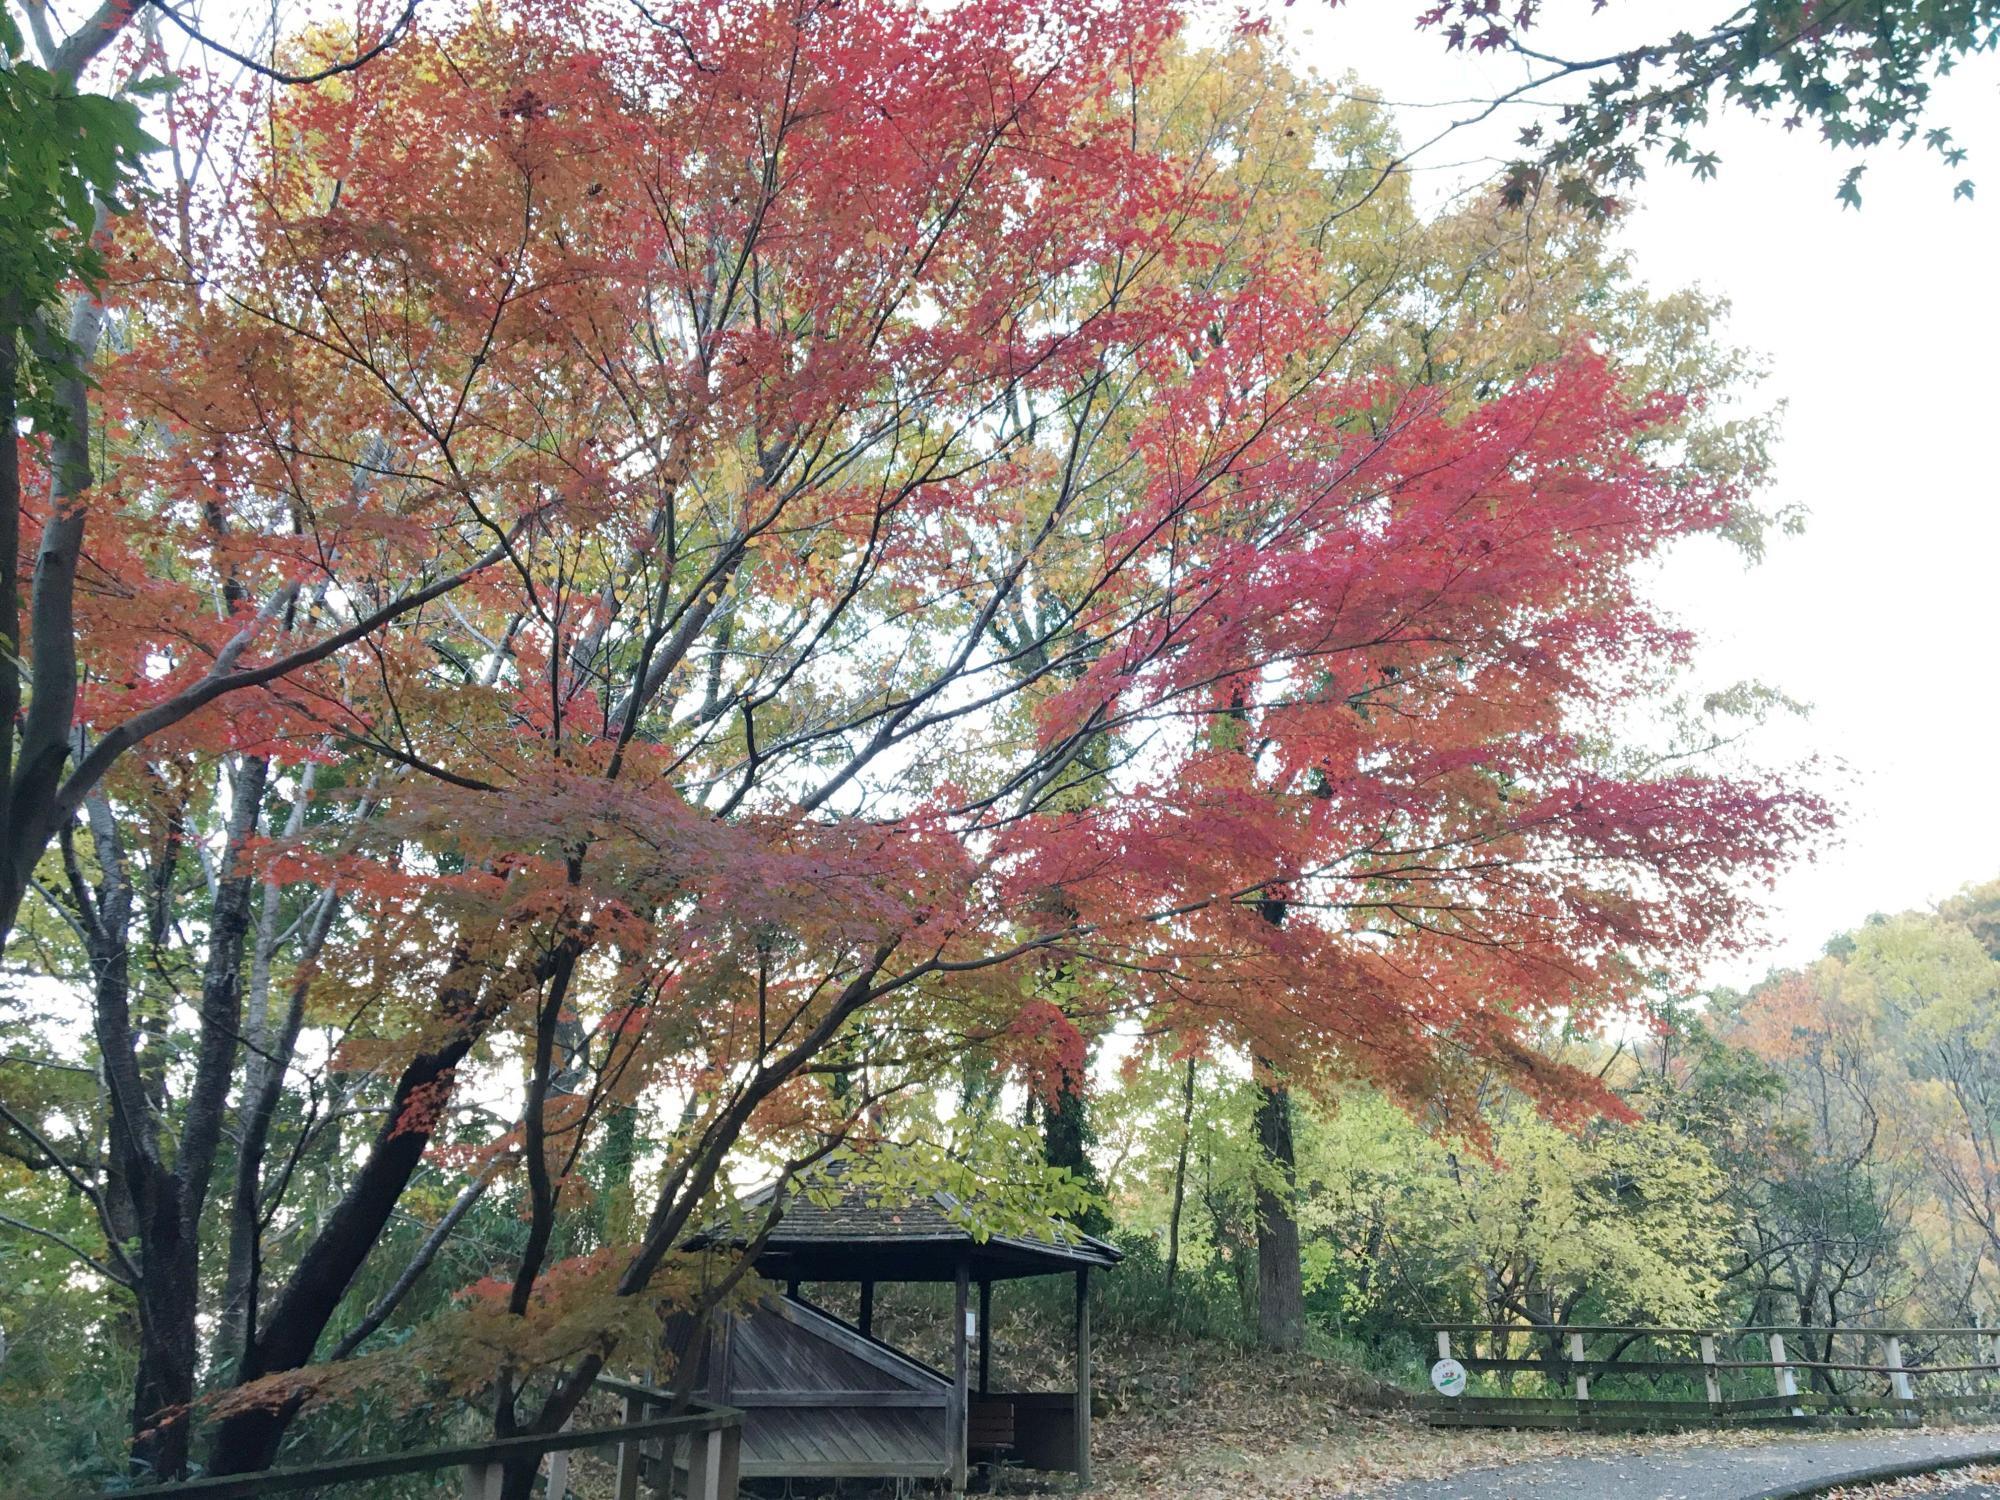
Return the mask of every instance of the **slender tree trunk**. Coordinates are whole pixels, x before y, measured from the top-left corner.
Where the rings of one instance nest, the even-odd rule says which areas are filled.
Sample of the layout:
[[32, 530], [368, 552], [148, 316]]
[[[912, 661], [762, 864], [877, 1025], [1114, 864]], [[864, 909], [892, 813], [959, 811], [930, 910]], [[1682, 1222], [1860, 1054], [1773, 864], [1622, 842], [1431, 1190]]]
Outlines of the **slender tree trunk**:
[[[87, 372], [96, 352], [105, 312], [92, 296], [81, 297], [71, 313], [68, 351], [59, 351], [47, 336], [46, 309], [24, 305], [20, 287], [0, 291], [0, 388], [0, 442], [7, 450], [0, 464], [0, 566], [5, 569], [4, 600], [0, 600], [0, 627], [8, 660], [0, 693], [0, 735], [6, 738], [6, 755], [0, 759], [0, 952], [4, 952], [36, 864], [68, 818], [49, 813], [67, 755], [76, 694], [76, 648], [71, 623], [76, 564], [84, 540], [81, 506], [73, 503], [90, 484]], [[15, 421], [19, 395], [19, 348], [26, 337], [51, 366], [58, 351], [70, 355], [70, 371], [55, 382], [56, 405], [71, 420], [52, 445], [54, 482], [50, 512], [37, 558], [31, 605], [35, 651], [28, 668], [33, 691], [16, 758], [13, 736], [20, 705], [21, 636], [18, 598], [20, 489]], [[41, 47], [43, 64], [61, 85], [72, 86], [94, 59], [123, 33], [141, 6], [106, 7], [56, 47]], [[100, 200], [92, 233], [103, 230], [109, 211]]]
[[600, 1244], [622, 1243], [631, 1233], [633, 1216], [632, 1176], [637, 1154], [637, 1107], [631, 1103], [617, 1102], [606, 1107], [605, 1124], [598, 1153], [597, 1193], [598, 1235]]
[[469, 1182], [429, 1233], [410, 1262], [387, 1291], [371, 1306], [360, 1322], [345, 1334], [329, 1355], [329, 1362], [347, 1359], [376, 1331], [384, 1324], [428, 1269], [463, 1219], [477, 1203], [491, 1185], [498, 1169], [496, 1165]]
[[[245, 1352], [238, 1372], [241, 1383], [311, 1363], [316, 1346], [415, 1173], [431, 1140], [433, 1124], [447, 1101], [455, 1072], [490, 1020], [491, 1002], [479, 998], [488, 987], [477, 964], [463, 958], [441, 987], [444, 1014], [454, 1017], [457, 1027], [431, 1050], [414, 1057], [400, 1076], [367, 1156], [298, 1262]], [[218, 1426], [209, 1455], [211, 1473], [243, 1473], [269, 1467], [297, 1406], [290, 1404], [275, 1409], [243, 1412], [226, 1419]]]
[[194, 1394], [198, 1257], [183, 1217], [178, 1182], [156, 1152], [154, 1119], [147, 1111], [132, 1047], [128, 932], [132, 901], [121, 845], [100, 837], [99, 858], [106, 877], [97, 901], [97, 927], [92, 936], [93, 1006], [111, 1114], [109, 1141], [116, 1168], [110, 1186], [112, 1210], [128, 1221], [140, 1275], [133, 1289], [137, 1312], [138, 1346], [129, 1417], [131, 1468], [140, 1477], [169, 1480], [183, 1475], [189, 1455], [185, 1409]]
[[[34, 869], [60, 826], [52, 811], [69, 756], [78, 682], [74, 618], [75, 586], [85, 527], [84, 495], [91, 485], [88, 388], [83, 373], [72, 373], [55, 381], [55, 409], [59, 422], [49, 446], [52, 481], [49, 511], [37, 550], [29, 608], [32, 655], [28, 662], [31, 690], [20, 718], [19, 738], [10, 781], [0, 789], [0, 950], [10, 935]], [[95, 355], [105, 310], [88, 296], [76, 305], [69, 329], [69, 349], [62, 351], [39, 312], [30, 312], [24, 330], [51, 365], [62, 354], [76, 372], [86, 371]], [[18, 550], [18, 474], [14, 524]], [[11, 650], [18, 658], [19, 620]]]
[[1183, 1101], [1180, 1136], [1174, 1173], [1165, 1276], [1166, 1291], [1171, 1295], [1177, 1277], [1180, 1255], [1181, 1233], [1195, 1096], [1196, 1060], [1191, 1055], [1187, 1061], [1183, 1084]]
[[131, 1015], [129, 929], [134, 897], [125, 851], [108, 808], [95, 801], [92, 808], [97, 859], [104, 880], [98, 889], [90, 946], [93, 975], [93, 1012], [110, 1111], [109, 1141], [116, 1168], [110, 1183], [114, 1211], [128, 1219], [139, 1275], [133, 1290], [137, 1313], [138, 1345], [129, 1416], [131, 1467], [137, 1477], [169, 1480], [182, 1476], [188, 1461], [188, 1427], [183, 1411], [194, 1395], [198, 1261], [185, 1229], [178, 1183], [158, 1152], [156, 1117], [150, 1112], [135, 1054]]
[[257, 1332], [256, 1317], [261, 1281], [263, 1166], [288, 1067], [301, 1029], [311, 970], [331, 929], [337, 902], [331, 889], [319, 896], [298, 952], [298, 970], [290, 987], [284, 1016], [276, 1027], [261, 1023], [252, 1029], [250, 1043], [257, 1049], [246, 1069], [243, 1103], [238, 1113], [238, 1145], [231, 1204], [229, 1245], [222, 1307], [216, 1340], [218, 1359], [238, 1368]]
[[[1369, 1227], [1365, 1238], [1362, 1256], [1356, 1275], [1356, 1290], [1359, 1306], [1366, 1309], [1368, 1297], [1374, 1289], [1381, 1259], [1386, 1229], [1379, 1206], [1371, 1210]], [[1344, 1332], [1344, 1319], [1339, 1331]]]
[[[1255, 1197], [1258, 1244], [1258, 1322], [1260, 1342], [1267, 1348], [1290, 1351], [1304, 1346], [1303, 1283], [1299, 1232], [1295, 1208], [1296, 1164], [1289, 1093], [1267, 1060], [1253, 1059], [1256, 1083], [1255, 1133], [1262, 1159]], [[1268, 894], [1259, 903], [1259, 915], [1273, 927], [1282, 927], [1288, 914], [1287, 900]]]
[[[1300, 1239], [1294, 1201], [1296, 1170], [1289, 1092], [1280, 1085], [1258, 1083], [1254, 1133], [1268, 1169], [1259, 1176], [1256, 1192], [1258, 1283], [1258, 1327], [1260, 1343], [1274, 1350], [1296, 1350], [1304, 1344], [1304, 1312]], [[1259, 1072], [1269, 1073], [1260, 1062]]]
[[[178, 1478], [186, 1469], [199, 1343], [201, 1225], [236, 1058], [241, 1012], [241, 980], [253, 882], [245, 850], [255, 833], [268, 763], [247, 757], [238, 766], [220, 873], [210, 911], [207, 953], [198, 1010], [200, 1028], [196, 1061], [172, 1169], [153, 1151], [129, 1168], [132, 1179], [144, 1184], [139, 1203], [141, 1351], [133, 1404], [133, 1466], [158, 1479]], [[99, 993], [100, 1009], [124, 1010], [124, 1001]]]
[[[260, 1294], [263, 1164], [285, 1079], [301, 1028], [310, 974], [331, 928], [337, 898], [331, 888], [320, 892], [303, 921], [306, 929], [296, 951], [293, 980], [282, 1019], [274, 1022], [270, 1009], [274, 969], [281, 942], [282, 887], [267, 879], [262, 886], [245, 1003], [245, 1065], [236, 1129], [237, 1142], [224, 1289], [215, 1342], [218, 1362], [236, 1369], [255, 1334], [257, 1301]], [[317, 777], [317, 763], [308, 761], [300, 769], [283, 836], [295, 839], [303, 829]]]
[[[561, 1017], [569, 985], [584, 947], [580, 940], [567, 936], [558, 947], [554, 968], [537, 1015], [532, 1066], [523, 1113], [523, 1154], [529, 1193], [529, 1233], [517, 1264], [508, 1310], [515, 1319], [526, 1316], [554, 1236], [562, 1174], [551, 1161], [547, 1125]], [[515, 1406], [516, 1389], [511, 1371], [503, 1366], [494, 1382], [494, 1421], [496, 1436], [504, 1438], [519, 1432], [519, 1418]], [[503, 1480], [502, 1500], [524, 1499], [538, 1464], [509, 1464]]]
[[[1043, 1145], [1045, 1162], [1068, 1172], [1097, 1195], [1102, 1184], [1088, 1150], [1094, 1139], [1090, 1124], [1087, 1088], [1090, 1056], [1095, 1043], [1086, 1044], [1084, 1064], [1073, 1074], [1065, 1072], [1053, 1097], [1042, 1100]], [[1074, 1026], [1078, 1020], [1063, 1003], [1073, 966], [1065, 960], [1044, 972], [1054, 1001]], [[1077, 914], [1066, 896], [1057, 891], [1046, 903], [1048, 914], [1061, 924], [1073, 922]], [[1079, 1222], [1085, 1232], [1102, 1233], [1109, 1226], [1104, 1213], [1093, 1204]]]
[[256, 834], [270, 763], [262, 757], [243, 757], [238, 765], [231, 790], [232, 801], [225, 843], [208, 925], [208, 943], [198, 1013], [200, 1026], [193, 1079], [189, 1090], [174, 1169], [184, 1195], [183, 1209], [189, 1225], [188, 1239], [195, 1239], [195, 1225], [206, 1206], [207, 1195], [227, 1114], [227, 1099], [236, 1069], [242, 1026], [244, 961], [256, 881], [247, 851]]
[[23, 698], [18, 661], [20, 644], [19, 556], [22, 491], [17, 424], [21, 308], [16, 292], [0, 289], [0, 654], [0, 721], [0, 798], [4, 798], [11, 782], [14, 753], [14, 728]]
[[131, 1015], [130, 926], [135, 903], [129, 861], [114, 815], [102, 799], [93, 798], [87, 808], [100, 880], [94, 903], [87, 903], [81, 866], [67, 842], [64, 850], [78, 904], [89, 920], [93, 994], [92, 1014], [110, 1112], [109, 1143], [116, 1170], [110, 1183], [114, 1211], [128, 1217], [139, 1274], [134, 1291], [139, 1337], [129, 1422], [133, 1440], [129, 1461], [137, 1476], [164, 1479], [178, 1478], [187, 1464], [186, 1422], [163, 1420], [193, 1397], [193, 1309], [177, 1307], [173, 1288], [189, 1284], [178, 1197], [171, 1172], [160, 1163], [156, 1124], [139, 1066]]

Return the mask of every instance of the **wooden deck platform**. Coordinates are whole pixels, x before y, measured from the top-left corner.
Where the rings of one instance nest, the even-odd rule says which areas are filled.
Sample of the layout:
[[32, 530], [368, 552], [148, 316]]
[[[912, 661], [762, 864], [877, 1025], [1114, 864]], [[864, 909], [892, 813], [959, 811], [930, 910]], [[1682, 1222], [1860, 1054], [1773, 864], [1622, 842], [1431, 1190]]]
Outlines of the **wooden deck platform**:
[[[1078, 1465], [1077, 1401], [1073, 1392], [989, 1392], [961, 1397], [955, 1379], [799, 1298], [771, 1295], [747, 1312], [720, 1317], [702, 1353], [695, 1384], [708, 1398], [743, 1412], [740, 1472], [743, 1478], [862, 1478], [929, 1480], [961, 1484], [970, 1463], [979, 1459], [1004, 1460], [1035, 1468], [1074, 1473]], [[953, 1403], [961, 1398], [967, 1409], [954, 1421]]]

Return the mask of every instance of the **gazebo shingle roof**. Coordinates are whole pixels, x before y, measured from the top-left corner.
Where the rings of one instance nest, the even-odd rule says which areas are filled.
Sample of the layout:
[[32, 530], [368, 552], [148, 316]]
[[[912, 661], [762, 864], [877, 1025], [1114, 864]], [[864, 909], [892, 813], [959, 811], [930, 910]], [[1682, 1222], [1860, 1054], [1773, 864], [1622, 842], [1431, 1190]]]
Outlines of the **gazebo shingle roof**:
[[[900, 1198], [866, 1184], [850, 1182], [837, 1162], [814, 1173], [788, 1193], [782, 1215], [757, 1260], [759, 1274], [777, 1281], [949, 1281], [963, 1260], [973, 1280], [995, 1280], [1113, 1266], [1124, 1257], [1114, 1245], [1051, 1219], [1046, 1234], [990, 1234], [981, 1240], [968, 1222], [969, 1213], [957, 1198], [944, 1190]], [[768, 1188], [746, 1200], [752, 1207], [769, 1205], [774, 1189]], [[719, 1239], [726, 1234], [740, 1245], [746, 1236], [713, 1230]]]

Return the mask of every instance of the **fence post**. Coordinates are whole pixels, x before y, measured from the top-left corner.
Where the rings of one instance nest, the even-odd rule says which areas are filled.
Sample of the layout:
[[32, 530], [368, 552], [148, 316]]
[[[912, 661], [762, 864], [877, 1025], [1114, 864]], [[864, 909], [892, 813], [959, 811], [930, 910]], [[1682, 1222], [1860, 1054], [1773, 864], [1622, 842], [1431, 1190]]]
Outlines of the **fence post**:
[[1972, 1316], [1972, 1324], [1974, 1331], [1975, 1362], [1988, 1367], [1982, 1374], [2000, 1373], [2000, 1342], [1990, 1333], [1983, 1331], [1984, 1325], [1976, 1311]]
[[742, 1427], [739, 1422], [719, 1430], [720, 1443], [716, 1467], [718, 1500], [735, 1500], [740, 1486]]
[[735, 1500], [742, 1473], [742, 1457], [744, 1453], [744, 1429], [733, 1422], [728, 1426], [695, 1433], [688, 1451], [688, 1500]]
[[735, 1500], [740, 1483], [741, 1427], [733, 1424], [693, 1435], [690, 1454], [688, 1494], [691, 1500]]
[[[1769, 1335], [1770, 1356], [1774, 1369], [1777, 1391], [1780, 1397], [1797, 1398], [1798, 1390], [1795, 1370], [1787, 1361], [1785, 1341], [1782, 1334], [1774, 1332]], [[1790, 1413], [1795, 1416], [1804, 1416], [1803, 1407], [1793, 1405]]]
[[1436, 1337], [1438, 1356], [1440, 1360], [1452, 1358], [1452, 1345], [1449, 1331], [1439, 1330]]
[[1712, 1417], [1721, 1414], [1722, 1394], [1717, 1366], [1718, 1354], [1716, 1337], [1712, 1334], [1703, 1334], [1700, 1338], [1700, 1348], [1706, 1396]]
[[[615, 1500], [637, 1500], [643, 1459], [643, 1443], [627, 1439], [618, 1443]], [[646, 1406], [636, 1395], [626, 1395], [623, 1404], [623, 1423], [629, 1425], [644, 1419]]]
[[701, 1495], [701, 1470], [706, 1451], [704, 1445], [705, 1434], [696, 1431], [683, 1435], [662, 1437], [658, 1441], [657, 1468], [651, 1490], [652, 1500], [673, 1500], [677, 1481], [677, 1459], [685, 1452], [686, 1496]]
[[503, 1470], [501, 1465], [492, 1463], [469, 1463], [463, 1466], [463, 1500], [500, 1500]]
[[[712, 1500], [718, 1496], [733, 1500], [737, 1489], [737, 1465], [740, 1452], [740, 1428], [732, 1433], [737, 1442], [724, 1444], [721, 1429], [695, 1432], [689, 1436], [687, 1493], [691, 1500]], [[707, 1363], [707, 1399], [711, 1405], [726, 1404], [733, 1386], [734, 1322], [732, 1315], [719, 1311], [711, 1315]], [[663, 1480], [659, 1492], [661, 1497], [669, 1496], [673, 1470], [673, 1448], [670, 1442], [663, 1456]]]
[[[549, 1453], [546, 1457], [546, 1473], [544, 1491], [545, 1500], [569, 1500], [569, 1476], [572, 1456], [570, 1450], [564, 1449]], [[574, 1428], [574, 1413], [571, 1418], [564, 1422], [561, 1430], [567, 1432]]]
[[[1915, 1402], [1913, 1380], [1904, 1367], [1899, 1335], [1885, 1333], [1881, 1340], [1885, 1369], [1888, 1374], [1892, 1396], [1901, 1401]], [[1914, 1420], [1915, 1412], [1906, 1409], [1898, 1415], [1902, 1421]]]
[[1575, 1398], [1580, 1412], [1587, 1410], [1590, 1400], [1590, 1379], [1584, 1367], [1586, 1356], [1585, 1336], [1578, 1331], [1569, 1334], [1569, 1353], [1573, 1368]]

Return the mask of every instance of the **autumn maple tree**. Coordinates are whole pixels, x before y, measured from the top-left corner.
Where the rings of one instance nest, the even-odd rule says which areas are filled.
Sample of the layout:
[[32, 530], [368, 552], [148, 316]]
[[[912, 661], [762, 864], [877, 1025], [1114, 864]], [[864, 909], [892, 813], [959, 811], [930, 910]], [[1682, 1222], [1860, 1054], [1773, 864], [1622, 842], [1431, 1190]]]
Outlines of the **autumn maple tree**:
[[[785, 1173], [877, 1131], [877, 1106], [980, 1049], [1036, 1088], [1079, 1069], [1078, 993], [1192, 1045], [1239, 1045], [1301, 1091], [1359, 1079], [1450, 1116], [1470, 1063], [1499, 1068], [1557, 1117], [1608, 1101], [1527, 1043], [1537, 1022], [1602, 1017], [1739, 930], [1755, 889], [1824, 819], [1797, 791], [1617, 754], [1620, 720], [1666, 687], [1690, 640], [1646, 604], [1642, 567], [1679, 538], [1741, 527], [1751, 498], [1686, 437], [1689, 402], [1583, 328], [1398, 357], [1410, 327], [1330, 268], [1321, 230], [1214, 168], [1228, 151], [1136, 127], [1134, 98], [1168, 67], [1180, 16], [1154, 0], [964, 8], [683, 2], [644, 12], [588, 3], [433, 17], [356, 72], [269, 92], [192, 81], [166, 107], [179, 175], [109, 243], [104, 300], [123, 321], [99, 373], [100, 477], [83, 511], [34, 440], [29, 536], [88, 517], [75, 597], [74, 755], [34, 877], [37, 943], [78, 955], [110, 1125], [96, 1156], [54, 1137], [55, 1102], [7, 1113], [24, 1150], [92, 1204], [96, 1244], [63, 1240], [137, 1304], [136, 1456], [155, 1475], [181, 1472], [204, 1422], [212, 1470], [265, 1467], [299, 1412], [371, 1378], [368, 1341], [483, 1194], [519, 1204], [519, 1240], [397, 1357], [486, 1400], [501, 1434], [560, 1426], [604, 1368], [732, 1291], [747, 1260], [689, 1244], [748, 1151]], [[455, 1184], [404, 1275], [358, 1296], [413, 1184]], [[340, 1163], [321, 1202], [286, 1197], [315, 1152]]]
[[[1417, 17], [1452, 49], [1513, 53], [1529, 75], [1492, 104], [1534, 96], [1557, 106], [1553, 120], [1524, 128], [1518, 139], [1526, 154], [1508, 168], [1505, 191], [1517, 202], [1548, 188], [1569, 203], [1601, 210], [1643, 178], [1654, 158], [1685, 166], [1697, 177], [1714, 177], [1722, 161], [1708, 134], [1716, 116], [1728, 109], [1763, 117], [1787, 131], [1805, 130], [1852, 161], [1835, 188], [1841, 203], [1858, 208], [1870, 149], [1918, 143], [1954, 173], [1967, 165], [1968, 151], [1936, 113], [1932, 90], [1957, 67], [2000, 49], [2000, 7], [1991, 0], [1962, 0], [1942, 5], [1913, 0], [1751, 0], [1675, 17], [1675, 30], [1648, 30], [1609, 49], [1591, 45], [1559, 51], [1543, 35], [1555, 6], [1524, 0], [1503, 8], [1490, 0], [1434, 0]], [[1971, 199], [1975, 181], [1959, 176], [1952, 197]]]
[[1906, 1304], [1924, 1309], [1924, 1322], [1949, 1326], [1980, 1322], [2000, 1245], [1995, 1210], [2000, 1201], [2000, 1102], [1992, 1044], [2000, 1014], [2000, 962], [1995, 959], [1991, 916], [1996, 892], [1992, 883], [1962, 892], [1935, 911], [1877, 917], [1828, 943], [1825, 955], [1803, 968], [1774, 974], [1746, 994], [1721, 996], [1715, 1020], [1721, 1037], [1757, 1058], [1775, 1083], [1766, 1132], [1743, 1155], [1739, 1179], [1744, 1205], [1741, 1238], [1763, 1305], [1830, 1327], [1854, 1320], [1862, 1309]]

